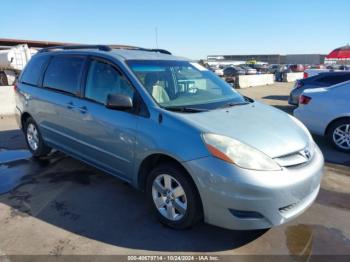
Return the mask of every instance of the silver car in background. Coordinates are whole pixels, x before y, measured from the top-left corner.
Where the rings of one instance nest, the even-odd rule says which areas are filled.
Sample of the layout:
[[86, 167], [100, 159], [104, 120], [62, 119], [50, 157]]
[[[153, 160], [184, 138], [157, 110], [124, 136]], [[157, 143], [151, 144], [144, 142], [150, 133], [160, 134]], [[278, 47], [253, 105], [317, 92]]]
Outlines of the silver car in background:
[[288, 98], [288, 103], [292, 105], [298, 105], [299, 103], [299, 98], [301, 94], [302, 94], [304, 90], [322, 87], [327, 87], [343, 82], [350, 80], [350, 72], [324, 72], [307, 78], [301, 79], [296, 81], [294, 87], [290, 93], [289, 100]]
[[294, 111], [294, 115], [306, 125], [312, 133], [319, 135], [326, 136], [332, 145], [340, 151], [350, 152], [350, 81], [349, 81], [326, 88], [307, 89], [303, 92], [299, 100], [299, 107]]
[[239, 67], [243, 69], [244, 71], [245, 69], [245, 74], [248, 75], [253, 75], [257, 74], [257, 70], [249, 66], [245, 65], [240, 65]]
[[17, 119], [24, 132], [29, 149], [36, 158], [47, 155], [51, 148], [55, 148], [119, 178], [144, 191], [152, 209], [162, 223], [176, 229], [187, 228], [202, 220], [214, 225], [230, 229], [252, 229], [267, 228], [287, 222], [304, 212], [314, 201], [319, 191], [324, 162], [322, 154], [304, 125], [293, 117], [275, 108], [242, 96], [229, 85], [207, 69], [186, 59], [174, 56], [164, 50], [112, 48], [106, 46], [66, 46], [44, 49], [31, 59], [16, 85]]

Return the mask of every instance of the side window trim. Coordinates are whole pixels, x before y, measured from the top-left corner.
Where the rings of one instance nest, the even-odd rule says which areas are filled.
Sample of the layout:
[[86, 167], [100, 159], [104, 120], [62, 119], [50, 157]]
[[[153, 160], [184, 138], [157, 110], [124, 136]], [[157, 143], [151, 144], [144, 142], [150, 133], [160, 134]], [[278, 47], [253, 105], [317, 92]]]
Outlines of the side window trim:
[[[40, 87], [46, 89], [60, 93], [76, 97], [82, 97], [82, 91], [81, 86], [83, 73], [87, 62], [87, 57], [86, 55], [78, 54], [57, 54], [55, 55], [51, 55], [46, 65], [42, 75], [41, 83]], [[66, 91], [55, 88], [54, 87], [44, 86], [44, 79], [50, 64], [55, 57], [79, 57], [83, 59], [83, 64], [81, 69], [80, 70], [78, 78], [78, 89], [76, 94]]]
[[[32, 84], [24, 81], [20, 81], [20, 83], [30, 86], [34, 87], [38, 87], [38, 85]], [[40, 82], [39, 81], [39, 83], [40, 83]]]
[[38, 85], [40, 88], [44, 88], [43, 85], [44, 77], [46, 73], [48, 67], [53, 57], [54, 56], [50, 55], [49, 54], [48, 59], [45, 65], [42, 70], [41, 74], [39, 78], [39, 82]]

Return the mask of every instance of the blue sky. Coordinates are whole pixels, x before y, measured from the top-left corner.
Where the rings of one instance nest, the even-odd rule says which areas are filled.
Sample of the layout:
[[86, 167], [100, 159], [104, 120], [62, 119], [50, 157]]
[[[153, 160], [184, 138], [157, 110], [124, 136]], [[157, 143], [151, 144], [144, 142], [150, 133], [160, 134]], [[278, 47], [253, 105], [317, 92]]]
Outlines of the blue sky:
[[87, 43], [126, 44], [148, 47], [156, 47], [155, 28], [158, 27], [158, 47], [170, 50], [175, 54], [196, 59], [203, 58], [210, 54], [248, 54], [267, 53], [271, 54], [316, 53], [328, 53], [333, 49], [350, 42], [350, 0], [215, 0], [175, 0], [171, 1], [161, 0], [69, 0], [50, 1], [42, 0], [33, 1], [17, 0], [15, 1], [1, 1], [0, 32], [0, 38], [12, 38]]

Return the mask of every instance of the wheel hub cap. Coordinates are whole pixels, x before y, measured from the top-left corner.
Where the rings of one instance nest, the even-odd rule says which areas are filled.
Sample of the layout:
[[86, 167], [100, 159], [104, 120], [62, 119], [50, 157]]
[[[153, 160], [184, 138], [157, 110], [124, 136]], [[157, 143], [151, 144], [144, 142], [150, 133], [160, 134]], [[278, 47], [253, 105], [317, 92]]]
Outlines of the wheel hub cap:
[[166, 174], [158, 175], [153, 182], [152, 189], [152, 195], [154, 203], [159, 212], [166, 218], [170, 220], [175, 221], [179, 220], [183, 218], [186, 212], [187, 208], [187, 200], [186, 195], [183, 188], [179, 182], [175, 178], [171, 176]]
[[38, 149], [39, 145], [39, 138], [38, 131], [35, 126], [34, 124], [30, 123], [27, 128], [27, 139], [29, 147], [34, 151]]
[[335, 144], [339, 147], [343, 149], [348, 150], [350, 149], [350, 124], [343, 124], [335, 129], [333, 133], [333, 140]]

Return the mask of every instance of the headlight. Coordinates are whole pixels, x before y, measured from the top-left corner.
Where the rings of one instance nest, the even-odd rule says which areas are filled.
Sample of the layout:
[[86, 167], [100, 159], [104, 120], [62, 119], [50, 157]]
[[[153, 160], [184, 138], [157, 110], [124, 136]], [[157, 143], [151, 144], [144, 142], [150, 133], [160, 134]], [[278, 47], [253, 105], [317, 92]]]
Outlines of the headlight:
[[266, 155], [258, 150], [247, 145], [234, 139], [224, 136], [208, 133], [202, 135], [205, 143], [210, 153], [214, 156], [218, 158], [227, 162], [232, 163], [242, 168], [248, 169], [270, 171], [274, 171], [281, 170], [281, 168], [276, 162]]

